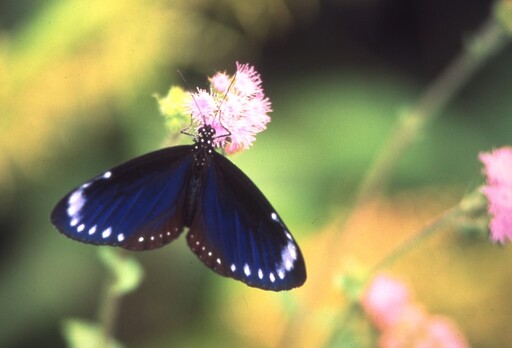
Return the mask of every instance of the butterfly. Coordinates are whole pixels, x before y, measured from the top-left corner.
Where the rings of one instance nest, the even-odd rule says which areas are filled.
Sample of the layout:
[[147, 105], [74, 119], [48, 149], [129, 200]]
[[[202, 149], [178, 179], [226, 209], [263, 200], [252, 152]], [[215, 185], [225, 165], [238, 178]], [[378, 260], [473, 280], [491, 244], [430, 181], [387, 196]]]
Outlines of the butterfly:
[[211, 125], [203, 124], [198, 130], [193, 144], [166, 148], [143, 155], [102, 173], [74, 189], [61, 199], [51, 213], [51, 223], [63, 234], [78, 241], [91, 244], [116, 246], [131, 250], [148, 250], [162, 247], [176, 238], [188, 227], [187, 244], [205, 265], [222, 276], [230, 277], [257, 288], [276, 291], [287, 290], [300, 286], [306, 281], [306, 271], [304, 259], [298, 245], [282, 220], [264, 195], [248, 177], [228, 159], [214, 149], [215, 130]]

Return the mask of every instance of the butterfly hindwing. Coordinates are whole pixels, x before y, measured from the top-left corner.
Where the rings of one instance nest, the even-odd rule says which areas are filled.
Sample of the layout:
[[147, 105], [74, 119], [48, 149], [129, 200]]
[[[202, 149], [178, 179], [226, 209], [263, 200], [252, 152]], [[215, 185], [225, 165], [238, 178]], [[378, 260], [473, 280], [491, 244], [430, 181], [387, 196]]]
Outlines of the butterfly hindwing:
[[251, 286], [274, 291], [286, 290], [302, 285], [306, 278], [306, 270], [301, 251], [285, 225], [266, 198], [250, 179], [239, 169], [227, 159], [218, 153], [214, 152], [203, 183], [201, 200], [198, 204], [196, 213], [187, 237], [188, 243], [191, 248], [205, 264], [219, 274], [240, 280]]
[[182, 211], [185, 200], [185, 190], [193, 160], [192, 146], [179, 146], [156, 151], [136, 158], [118, 166], [94, 178], [72, 191], [59, 202], [52, 212], [51, 221], [65, 236], [87, 243], [119, 246], [129, 249], [142, 250], [160, 247], [177, 237], [183, 230], [183, 215]]

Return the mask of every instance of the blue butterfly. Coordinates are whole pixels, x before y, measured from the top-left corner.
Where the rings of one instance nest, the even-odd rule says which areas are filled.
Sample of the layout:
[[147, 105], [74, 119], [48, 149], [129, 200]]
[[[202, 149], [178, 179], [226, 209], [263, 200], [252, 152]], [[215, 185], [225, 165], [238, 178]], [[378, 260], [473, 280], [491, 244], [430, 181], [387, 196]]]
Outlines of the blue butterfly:
[[175, 146], [149, 153], [131, 160], [99, 175], [73, 190], [61, 199], [51, 213], [51, 221], [59, 231], [68, 237], [88, 244], [117, 246], [132, 250], [147, 250], [161, 247], [178, 237], [187, 226], [187, 241], [189, 246], [204, 264], [219, 274], [239, 280], [250, 286], [273, 291], [288, 290], [302, 285], [306, 279], [306, 270], [304, 260], [298, 245], [281, 219], [264, 195], [246, 175], [225, 157], [214, 150], [215, 129], [205, 124], [199, 129], [193, 145]]

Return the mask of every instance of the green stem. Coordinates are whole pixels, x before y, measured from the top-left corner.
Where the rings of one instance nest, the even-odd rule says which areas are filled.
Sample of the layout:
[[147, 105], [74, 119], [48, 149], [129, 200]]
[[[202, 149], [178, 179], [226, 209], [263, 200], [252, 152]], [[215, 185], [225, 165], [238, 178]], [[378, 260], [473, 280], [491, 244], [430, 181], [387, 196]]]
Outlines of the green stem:
[[128, 257], [120, 250], [112, 248], [100, 249], [99, 254], [100, 258], [109, 272], [108, 279], [107, 277], [99, 311], [99, 320], [101, 331], [101, 338], [98, 344], [103, 347], [112, 346], [113, 338], [113, 333], [122, 297], [136, 289], [140, 284], [143, 278], [143, 270], [139, 263], [134, 259]]
[[368, 273], [368, 280], [372, 278], [377, 272], [392, 265], [396, 261], [414, 249], [424, 241], [442, 228], [448, 225], [460, 216], [463, 212], [458, 205], [447, 211], [430, 224], [425, 227], [416, 234], [399, 246], [376, 265]]
[[340, 312], [337, 317], [335, 322], [340, 324], [335, 326], [341, 329], [333, 330], [333, 333], [326, 342], [324, 346], [327, 348], [334, 347], [339, 343], [339, 338], [343, 336], [348, 333], [351, 321], [356, 317], [361, 308], [359, 303], [355, 301], [351, 301], [347, 308], [344, 312]]
[[[101, 340], [98, 341], [98, 348], [102, 348], [110, 346], [109, 342], [112, 338], [114, 333], [116, 319], [120, 306], [122, 294], [116, 291], [115, 287], [117, 280], [117, 275], [110, 269], [108, 269], [108, 275], [104, 282], [104, 286], [102, 298], [100, 304], [98, 316], [99, 316], [98, 320], [101, 328]], [[117, 257], [122, 257], [121, 252]], [[116, 249], [113, 253], [118, 253]]]
[[109, 342], [113, 336], [114, 331], [114, 327], [120, 305], [121, 298], [112, 290], [112, 281], [108, 279], [104, 292], [104, 297], [100, 309], [100, 313], [99, 318], [101, 329], [101, 339], [98, 343], [98, 348], [103, 347], [109, 347]]
[[401, 258], [435, 233], [450, 224], [455, 222], [458, 227], [464, 221], [470, 220], [473, 222], [478, 221], [480, 216], [486, 216], [487, 200], [483, 195], [481, 191], [481, 187], [477, 187], [475, 190], [467, 194], [457, 205], [446, 211], [435, 220], [423, 228], [415, 235], [403, 243], [371, 269], [365, 279], [370, 280], [379, 271], [392, 265], [397, 260]]
[[367, 173], [359, 190], [355, 206], [358, 207], [372, 197], [382, 193], [393, 171], [406, 152], [419, 137], [428, 124], [434, 119], [457, 94], [468, 81], [490, 58], [502, 49], [509, 40], [510, 36], [499, 22], [493, 16], [478, 30], [471, 41], [438, 78], [430, 85], [414, 107], [405, 115], [399, 119], [399, 123], [391, 136]]

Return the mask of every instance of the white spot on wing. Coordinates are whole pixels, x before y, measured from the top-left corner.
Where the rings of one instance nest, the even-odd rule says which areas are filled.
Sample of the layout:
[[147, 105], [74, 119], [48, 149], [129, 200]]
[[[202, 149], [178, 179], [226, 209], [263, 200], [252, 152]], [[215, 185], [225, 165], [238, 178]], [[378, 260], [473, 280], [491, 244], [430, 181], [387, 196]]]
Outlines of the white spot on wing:
[[273, 284], [275, 281], [275, 277], [273, 273], [271, 272], [269, 275], [270, 280]]
[[108, 179], [112, 176], [112, 172], [110, 171], [108, 171], [103, 174], [103, 178]]
[[77, 218], [73, 218], [70, 223], [70, 226], [73, 227], [77, 225], [79, 221], [79, 219]]
[[86, 201], [85, 197], [83, 195], [83, 189], [78, 189], [72, 193], [68, 199], [68, 204], [67, 213], [70, 218], [75, 219], [73, 218], [79, 219], [79, 215], [78, 215], [80, 211], [83, 207]]
[[77, 227], [77, 232], [82, 232], [84, 230], [85, 226], [83, 223], [81, 224]]
[[291, 243], [288, 243], [287, 246], [288, 251], [288, 255], [295, 261], [297, 258], [297, 254], [295, 245]]
[[118, 241], [121, 242], [125, 239], [125, 237], [123, 233], [119, 233], [117, 236]]
[[236, 267], [235, 264], [232, 264], [230, 267], [231, 271], [234, 272], [236, 271]]
[[251, 275], [251, 271], [249, 265], [246, 263], [244, 266], [244, 272], [246, 276], [250, 276]]
[[274, 212], [272, 212], [270, 216], [271, 216], [271, 219], [275, 221], [279, 221], [279, 220], [276, 213]]
[[140, 237], [139, 237], [138, 241], [141, 242], [145, 241], [144, 240], [144, 237], [142, 236]]
[[259, 279], [263, 279], [263, 270], [262, 272], [261, 267], [258, 271], [258, 275]]
[[91, 235], [94, 234], [96, 232], [97, 226], [98, 225], [94, 225], [94, 226], [90, 228], [88, 232], [90, 236]]
[[70, 204], [70, 205], [75, 203], [81, 199], [81, 194], [82, 190], [79, 189], [72, 193], [68, 200], [68, 204]]
[[285, 272], [291, 271], [294, 267], [294, 264], [297, 259], [297, 251], [296, 247], [292, 241], [289, 241], [285, 247], [281, 251], [281, 263], [277, 269], [277, 273], [279, 278], [283, 279], [285, 275]]
[[221, 259], [219, 258], [217, 258], [216, 261], [220, 266], [221, 263]]
[[106, 229], [102, 232], [102, 236], [103, 238], [107, 238], [111, 235], [112, 229], [112, 228], [110, 227]]

